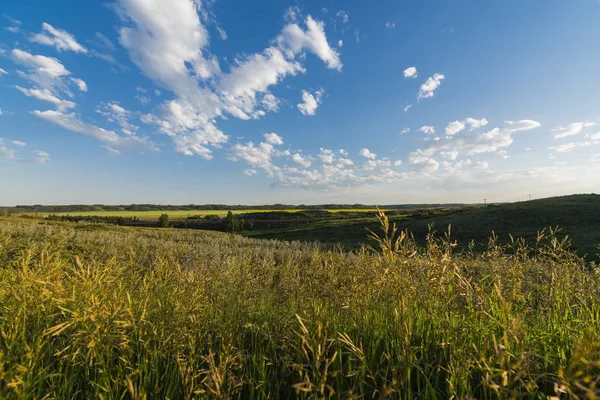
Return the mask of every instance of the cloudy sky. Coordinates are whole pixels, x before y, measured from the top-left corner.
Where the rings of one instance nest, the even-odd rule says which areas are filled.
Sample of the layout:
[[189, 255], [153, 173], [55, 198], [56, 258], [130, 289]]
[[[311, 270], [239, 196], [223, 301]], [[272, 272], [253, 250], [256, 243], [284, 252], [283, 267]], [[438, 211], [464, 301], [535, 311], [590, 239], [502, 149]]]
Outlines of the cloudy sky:
[[196, 0], [22, 0], [3, 3], [0, 19], [0, 205], [88, 203], [219, 203], [242, 204], [273, 203], [399, 203], [511, 201], [582, 192], [600, 192], [600, 3], [596, 0], [406, 0], [402, 1]]

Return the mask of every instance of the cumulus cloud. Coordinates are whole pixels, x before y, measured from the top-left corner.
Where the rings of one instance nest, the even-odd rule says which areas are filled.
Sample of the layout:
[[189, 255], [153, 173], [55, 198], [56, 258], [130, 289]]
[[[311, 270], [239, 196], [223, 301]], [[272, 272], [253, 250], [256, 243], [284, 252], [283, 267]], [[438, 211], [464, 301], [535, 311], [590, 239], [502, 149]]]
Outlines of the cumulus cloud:
[[315, 91], [314, 95], [309, 92], [305, 90], [302, 91], [302, 102], [297, 105], [298, 110], [304, 115], [312, 116], [316, 114], [316, 111], [321, 102], [322, 97], [324, 93], [323, 89]]
[[274, 145], [283, 145], [283, 138], [275, 133], [267, 133], [263, 135], [267, 143]]
[[263, 96], [261, 103], [264, 109], [271, 112], [276, 112], [279, 110], [279, 106], [280, 100], [271, 93], [267, 92]]
[[54, 28], [53, 26], [47, 23], [42, 23], [42, 32], [32, 36], [30, 40], [39, 44], [51, 46], [55, 47], [59, 51], [71, 51], [84, 54], [89, 53], [87, 49], [76, 41], [75, 37], [66, 31]]
[[248, 176], [252, 176], [257, 174], [257, 171], [254, 169], [245, 169], [243, 172], [244, 174]]
[[12, 140], [11, 143], [16, 146], [18, 147], [22, 147], [26, 146], [26, 143], [21, 141], [16, 140]]
[[94, 138], [103, 143], [108, 150], [114, 153], [118, 153], [122, 151], [137, 149], [142, 149], [157, 150], [156, 146], [146, 137], [141, 137], [134, 135], [122, 136], [113, 131], [107, 130], [97, 126], [83, 122], [73, 113], [66, 113], [50, 110], [44, 111], [34, 110], [32, 114], [70, 131], [86, 135]]
[[376, 159], [376, 154], [371, 152], [370, 150], [366, 148], [362, 148], [360, 151], [360, 155], [364, 157], [372, 160]]
[[405, 127], [400, 131], [400, 135], [404, 135], [410, 132], [410, 128]]
[[464, 130], [468, 125], [470, 128], [470, 130], [475, 130], [485, 126], [489, 123], [485, 118], [483, 119], [475, 119], [469, 117], [464, 120], [451, 122], [448, 124], [445, 130], [446, 135], [452, 136]]
[[403, 74], [405, 78], [414, 79], [418, 77], [418, 72], [416, 67], [412, 66], [407, 68], [406, 68], [403, 73]]
[[551, 130], [552, 133], [555, 139], [557, 139], [579, 134], [586, 128], [591, 127], [597, 125], [593, 122], [576, 122], [565, 126], [558, 126]]
[[158, 112], [143, 118], [144, 122], [157, 126], [161, 132], [171, 137], [178, 151], [210, 158], [211, 147], [217, 147], [228, 140], [228, 136], [215, 127], [219, 118], [226, 118], [227, 114], [240, 119], [256, 119], [279, 109], [279, 101], [268, 89], [285, 78], [306, 71], [301, 62], [307, 53], [314, 54], [322, 60], [328, 68], [341, 69], [342, 65], [338, 52], [330, 47], [325, 34], [323, 23], [309, 16], [302, 18], [300, 10], [293, 7], [286, 15], [289, 22], [271, 44], [261, 52], [236, 58], [227, 73], [222, 70], [217, 59], [208, 49], [209, 37], [200, 17], [207, 10], [202, 10], [200, 2], [192, 0], [174, 0], [167, 3], [159, 0], [119, 0], [118, 11], [124, 25], [119, 30], [120, 43], [127, 49], [132, 60], [155, 84], [174, 93], [175, 99], [167, 101], [158, 107]]
[[294, 163], [305, 168], [306, 168], [310, 167], [312, 163], [310, 159], [308, 157], [304, 157], [296, 152], [291, 158]]
[[443, 74], [435, 73], [432, 77], [428, 78], [426, 82], [422, 84], [419, 92], [417, 98], [422, 99], [434, 97], [435, 92], [445, 78]]
[[316, 55], [323, 60], [330, 69], [341, 70], [343, 65], [340, 59], [340, 54], [329, 45], [324, 29], [325, 26], [323, 22], [314, 20], [310, 15], [304, 20], [307, 28], [305, 31], [296, 24], [290, 24], [284, 27], [281, 34], [278, 36], [277, 41], [283, 50], [290, 56], [294, 56], [300, 54], [304, 51], [308, 51]]
[[435, 127], [433, 126], [424, 125], [419, 128], [419, 131], [427, 135], [435, 134]]

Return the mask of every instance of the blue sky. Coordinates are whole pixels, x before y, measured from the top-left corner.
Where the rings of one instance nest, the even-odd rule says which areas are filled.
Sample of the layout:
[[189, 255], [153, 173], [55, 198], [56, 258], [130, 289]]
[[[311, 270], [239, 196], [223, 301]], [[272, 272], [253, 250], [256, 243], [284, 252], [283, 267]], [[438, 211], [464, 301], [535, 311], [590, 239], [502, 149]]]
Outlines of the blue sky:
[[597, 0], [413, 1], [295, 1], [171, 0], [59, 1], [25, 0], [2, 5], [0, 15], [0, 204], [143, 203], [198, 203], [262, 204], [473, 202], [521, 200], [532, 197], [599, 191], [600, 171], [600, 4]]

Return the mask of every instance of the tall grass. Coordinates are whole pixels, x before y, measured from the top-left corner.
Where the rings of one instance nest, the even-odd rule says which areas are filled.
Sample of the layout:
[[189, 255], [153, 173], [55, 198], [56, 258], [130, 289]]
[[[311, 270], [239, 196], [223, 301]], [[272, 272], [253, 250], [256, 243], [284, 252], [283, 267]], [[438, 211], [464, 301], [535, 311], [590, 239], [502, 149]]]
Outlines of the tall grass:
[[170, 230], [85, 230], [67, 226], [0, 222], [0, 399], [80, 399], [305, 398], [481, 398], [596, 398], [600, 393], [600, 273], [568, 250], [568, 241], [559, 240], [555, 231], [542, 232], [531, 248], [517, 239], [502, 248], [492, 236], [485, 254], [456, 253], [450, 231], [443, 236], [429, 235], [426, 248], [418, 248], [408, 234], [396, 232], [381, 213], [382, 233], [371, 233], [378, 244], [376, 251], [367, 249], [354, 253], [326, 250], [315, 244], [252, 240], [226, 234]]

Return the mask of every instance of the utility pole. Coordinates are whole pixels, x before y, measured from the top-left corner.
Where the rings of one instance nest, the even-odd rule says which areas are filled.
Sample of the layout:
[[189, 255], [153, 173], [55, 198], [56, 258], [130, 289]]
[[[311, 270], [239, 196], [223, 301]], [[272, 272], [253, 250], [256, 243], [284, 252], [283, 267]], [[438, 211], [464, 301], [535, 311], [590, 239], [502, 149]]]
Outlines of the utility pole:
[[483, 199], [484, 201], [484, 207], [487, 207], [487, 199]]
[[529, 200], [531, 200], [531, 198], [532, 194], [528, 194]]

